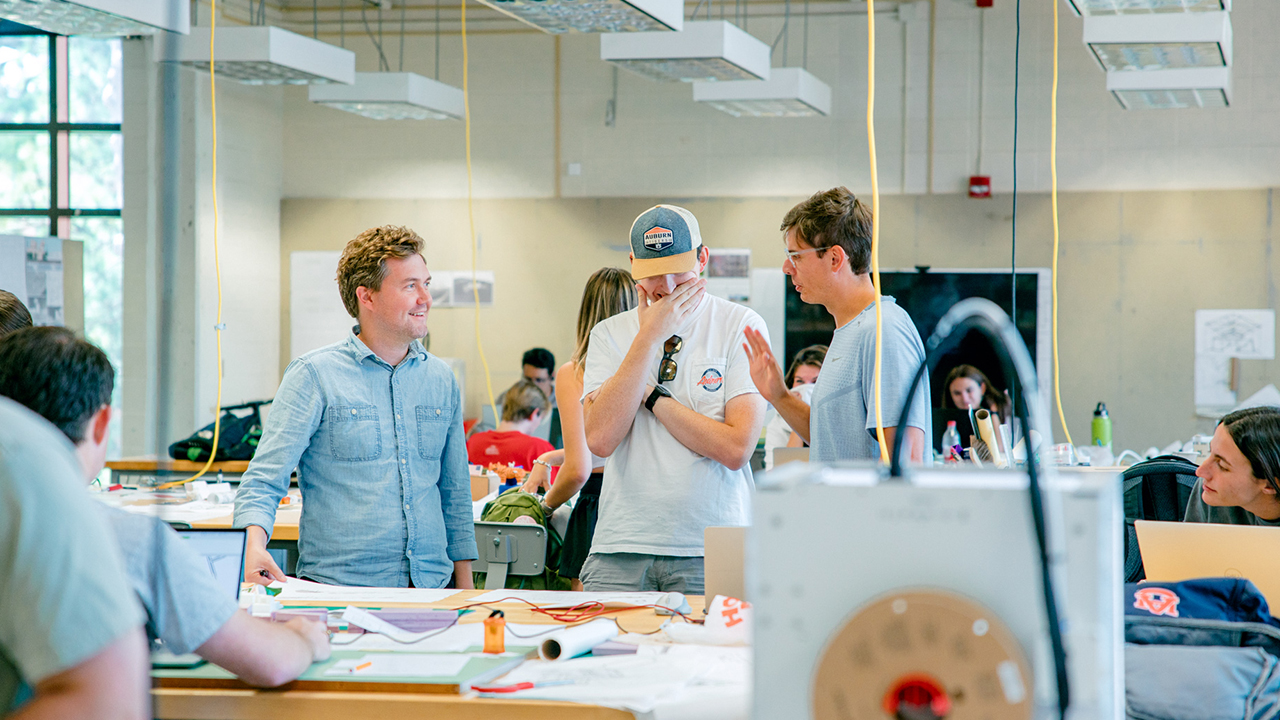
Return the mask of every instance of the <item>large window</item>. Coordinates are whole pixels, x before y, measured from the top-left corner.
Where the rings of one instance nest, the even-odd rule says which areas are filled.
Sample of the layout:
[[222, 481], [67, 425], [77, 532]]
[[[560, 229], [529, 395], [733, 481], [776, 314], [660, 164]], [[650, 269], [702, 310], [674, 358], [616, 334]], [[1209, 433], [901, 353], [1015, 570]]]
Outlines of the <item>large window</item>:
[[[0, 29], [0, 234], [54, 237], [84, 241], [85, 335], [104, 350], [119, 372], [122, 356], [122, 276], [123, 238], [121, 220], [123, 165], [121, 132], [122, 102], [122, 49], [121, 40], [54, 36], [6, 23]], [[119, 380], [117, 376], [111, 454], [119, 455]]]

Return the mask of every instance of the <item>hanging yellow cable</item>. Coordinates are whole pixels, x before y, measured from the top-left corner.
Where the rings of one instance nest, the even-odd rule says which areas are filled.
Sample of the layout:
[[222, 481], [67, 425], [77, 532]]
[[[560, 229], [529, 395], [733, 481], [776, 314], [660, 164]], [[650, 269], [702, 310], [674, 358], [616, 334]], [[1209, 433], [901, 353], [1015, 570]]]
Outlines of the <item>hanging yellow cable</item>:
[[215, 325], [216, 349], [216, 360], [215, 371], [217, 379], [216, 404], [214, 430], [210, 457], [202, 468], [194, 475], [185, 479], [159, 485], [156, 489], [165, 489], [181, 485], [198, 479], [206, 475], [215, 460], [220, 438], [220, 426], [222, 386], [222, 354], [221, 333], [224, 327], [221, 319], [222, 303], [218, 234], [217, 163], [217, 118], [214, 52], [215, 46], [214, 42], [217, 13], [217, 0], [212, 0], [210, 11], [210, 57], [209, 62], [210, 84], [212, 159], [211, 164], [212, 217], [213, 224], [212, 231], [217, 304]]
[[1067, 442], [1073, 445], [1065, 417], [1062, 404], [1059, 381], [1058, 318], [1058, 283], [1059, 227], [1058, 188], [1056, 151], [1057, 143], [1057, 103], [1059, 72], [1059, 21], [1057, 0], [1049, 0], [1053, 6], [1053, 43], [1050, 156], [1051, 176], [1051, 195], [1053, 238], [1053, 251], [1051, 275], [1052, 297], [1052, 338], [1054, 394], [1059, 417]]
[[471, 141], [471, 121], [469, 107], [469, 62], [466, 19], [466, 0], [461, 0], [461, 38], [463, 57], [463, 81], [465, 141], [465, 155], [467, 174], [467, 202], [470, 232], [474, 308], [474, 329], [476, 342], [484, 373], [489, 404], [494, 413], [495, 423], [500, 422], [502, 418], [496, 407], [489, 368], [481, 339], [480, 328], [480, 307], [477, 281], [477, 242], [474, 217], [473, 200]]
[[886, 464], [890, 462], [882, 418], [881, 395], [882, 327], [880, 281], [878, 256], [880, 217], [876, 150], [874, 122], [875, 62], [875, 19], [874, 0], [867, 0], [868, 34], [868, 67], [867, 122], [872, 193], [872, 228], [871, 261], [872, 277], [875, 293], [874, 297], [876, 328], [875, 356], [874, 367], [876, 434], [879, 446], [881, 461]]

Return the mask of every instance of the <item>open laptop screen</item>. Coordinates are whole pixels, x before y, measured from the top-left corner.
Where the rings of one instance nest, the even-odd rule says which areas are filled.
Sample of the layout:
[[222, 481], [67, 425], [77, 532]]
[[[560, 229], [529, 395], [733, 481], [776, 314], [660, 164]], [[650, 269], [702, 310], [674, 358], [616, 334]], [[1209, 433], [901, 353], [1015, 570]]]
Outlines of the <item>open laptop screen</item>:
[[177, 533], [197, 556], [204, 560], [219, 586], [223, 588], [230, 597], [238, 599], [243, 571], [246, 542], [246, 531], [242, 529], [177, 529]]

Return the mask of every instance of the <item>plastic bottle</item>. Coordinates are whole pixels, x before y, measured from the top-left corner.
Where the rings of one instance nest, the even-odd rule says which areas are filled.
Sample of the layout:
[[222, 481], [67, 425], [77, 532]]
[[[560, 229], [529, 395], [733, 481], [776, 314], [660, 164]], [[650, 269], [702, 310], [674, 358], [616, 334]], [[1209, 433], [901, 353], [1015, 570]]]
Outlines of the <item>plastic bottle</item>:
[[1104, 447], [1110, 453], [1112, 442], [1112, 425], [1104, 402], [1099, 402], [1094, 412], [1091, 427], [1091, 444], [1096, 447]]
[[943, 434], [942, 439], [942, 453], [944, 461], [954, 461], [958, 460], [953, 451], [953, 448], [961, 444], [956, 421], [948, 421], [946, 429]]

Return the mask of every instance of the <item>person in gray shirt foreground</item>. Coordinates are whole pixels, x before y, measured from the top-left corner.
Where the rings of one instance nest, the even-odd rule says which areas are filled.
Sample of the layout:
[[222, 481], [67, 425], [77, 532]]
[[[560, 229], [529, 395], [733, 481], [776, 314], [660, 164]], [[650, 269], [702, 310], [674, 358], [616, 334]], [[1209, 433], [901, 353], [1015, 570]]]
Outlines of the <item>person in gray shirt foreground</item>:
[[[330, 656], [327, 628], [319, 622], [298, 618], [282, 624], [251, 617], [239, 609], [234, 598], [217, 585], [206, 564], [184, 545], [177, 533], [159, 519], [99, 505], [97, 509], [116, 538], [130, 584], [147, 614], [147, 636], [177, 655], [192, 652], [232, 672], [250, 685], [274, 687], [295, 679], [313, 663]], [[38, 327], [18, 331], [0, 339], [0, 395], [6, 395], [53, 423], [72, 443], [86, 482], [91, 482], [104, 468], [114, 371], [104, 352], [62, 327]]]
[[[745, 330], [745, 345], [751, 361], [751, 376], [758, 390], [793, 430], [810, 444], [810, 461], [821, 462], [879, 458], [874, 371], [876, 342], [875, 289], [870, 276], [871, 212], [844, 186], [818, 193], [795, 206], [782, 220], [786, 257], [783, 267], [804, 302], [823, 305], [834, 318], [837, 326], [808, 406], [785, 386], [783, 368], [773, 354], [767, 339], [750, 327]], [[911, 317], [890, 296], [882, 296], [881, 418], [886, 443], [890, 449], [913, 376], [925, 358], [923, 343]], [[911, 401], [903, 450], [909, 460], [918, 463], [932, 456], [927, 435], [931, 431], [930, 390], [927, 376]]]

